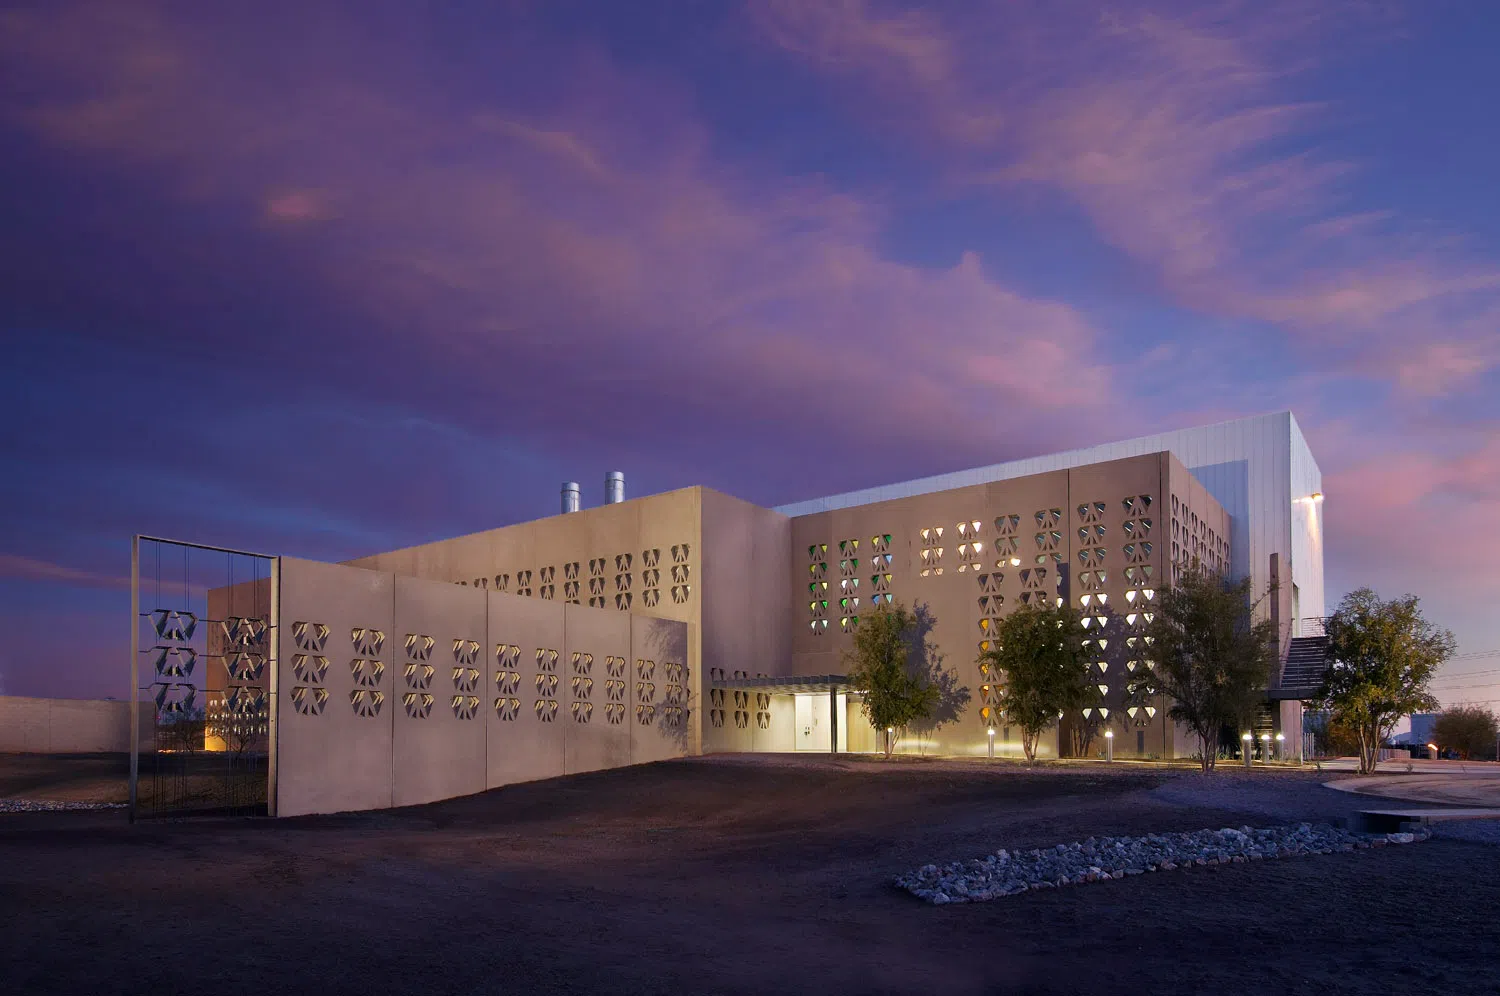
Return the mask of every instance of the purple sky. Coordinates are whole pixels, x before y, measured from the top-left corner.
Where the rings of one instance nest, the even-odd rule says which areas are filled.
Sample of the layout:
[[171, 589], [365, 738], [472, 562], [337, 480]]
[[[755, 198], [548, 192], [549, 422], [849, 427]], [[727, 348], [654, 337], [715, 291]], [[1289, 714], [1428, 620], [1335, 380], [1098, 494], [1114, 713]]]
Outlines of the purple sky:
[[[560, 479], [579, 479], [597, 503], [604, 469], [626, 469], [633, 495], [702, 483], [765, 505], [1261, 411], [1292, 408], [1325, 472], [1329, 597], [1366, 582], [1387, 596], [1414, 591], [1469, 655], [1500, 650], [1500, 269], [1498, 6], [1452, 2], [894, 4], [869, 2], [497, 2], [439, 15], [405, 2], [82, 3], [48, 0], [0, 10], [0, 416], [0, 627], [0, 690], [12, 694], [123, 695], [129, 535], [136, 531], [334, 560], [552, 513]], [[1500, 700], [1500, 655], [1456, 660], [1439, 686], [1446, 701]]]

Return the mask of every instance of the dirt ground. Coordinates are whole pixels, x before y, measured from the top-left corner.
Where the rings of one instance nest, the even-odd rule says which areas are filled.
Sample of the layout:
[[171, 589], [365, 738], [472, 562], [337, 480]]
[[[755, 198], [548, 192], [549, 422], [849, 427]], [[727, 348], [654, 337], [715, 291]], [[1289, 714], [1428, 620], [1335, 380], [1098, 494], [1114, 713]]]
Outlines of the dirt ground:
[[38, 801], [120, 803], [128, 799], [129, 755], [101, 753], [76, 755], [0, 754], [0, 799], [19, 798]]
[[[119, 811], [0, 814], [0, 978], [5, 992], [34, 994], [501, 993], [1218, 993], [1500, 992], [1500, 848], [1448, 840], [1349, 854], [1162, 873], [963, 906], [930, 908], [889, 886], [891, 876], [914, 865], [1104, 834], [1278, 823], [1289, 813], [1327, 819], [1365, 801], [1320, 787], [1313, 776], [1266, 771], [1247, 794], [1224, 780], [1200, 792], [1201, 775], [1118, 765], [1026, 770], [1018, 766], [758, 757], [683, 760], [515, 786], [468, 798], [386, 813], [282, 820], [203, 820], [126, 825]], [[0, 761], [0, 792], [22, 778]], [[1276, 819], [1262, 803], [1268, 792], [1280, 800]]]

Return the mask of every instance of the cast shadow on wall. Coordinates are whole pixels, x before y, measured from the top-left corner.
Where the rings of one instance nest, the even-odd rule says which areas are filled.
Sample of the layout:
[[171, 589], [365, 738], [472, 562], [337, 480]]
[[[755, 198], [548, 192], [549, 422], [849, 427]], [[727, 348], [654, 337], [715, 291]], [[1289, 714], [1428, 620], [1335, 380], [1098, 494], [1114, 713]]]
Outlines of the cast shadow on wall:
[[964, 713], [972, 697], [969, 688], [962, 683], [957, 669], [944, 667], [945, 657], [938, 647], [933, 634], [938, 622], [928, 603], [913, 604], [912, 613], [915, 620], [908, 652], [908, 669], [913, 675], [922, 677], [938, 690], [938, 698], [928, 718], [911, 724], [910, 730], [923, 742], [940, 727], [957, 721]]
[[[653, 628], [646, 640], [647, 658], [637, 662], [637, 683], [644, 681], [648, 688], [659, 675], [664, 684], [661, 700], [644, 706], [655, 714], [642, 719], [643, 726], [654, 723], [659, 734], [679, 753], [684, 755], [690, 752], [692, 739], [690, 735], [692, 715], [695, 704], [692, 699], [687, 660], [688, 651], [686, 626], [663, 626]], [[650, 697], [655, 697], [654, 688]]]

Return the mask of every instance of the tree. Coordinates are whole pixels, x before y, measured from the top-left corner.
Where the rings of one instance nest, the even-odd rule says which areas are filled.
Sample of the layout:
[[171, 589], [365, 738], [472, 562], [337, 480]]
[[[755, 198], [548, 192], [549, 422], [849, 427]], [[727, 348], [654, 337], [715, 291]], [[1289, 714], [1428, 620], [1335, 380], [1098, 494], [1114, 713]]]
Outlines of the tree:
[[1500, 721], [1492, 710], [1476, 705], [1460, 705], [1444, 710], [1437, 719], [1433, 727], [1432, 740], [1440, 747], [1457, 751], [1463, 760], [1493, 757], [1500, 734]]
[[1081, 708], [1086, 700], [1087, 663], [1082, 645], [1083, 632], [1077, 612], [1069, 606], [1025, 605], [1001, 619], [990, 648], [978, 656], [982, 671], [1002, 681], [998, 702], [1008, 720], [1021, 728], [1023, 750], [1028, 761], [1035, 761], [1037, 737], [1070, 709]]
[[1310, 755], [1322, 757], [1340, 757], [1359, 754], [1359, 742], [1357, 733], [1348, 723], [1336, 719], [1326, 712], [1318, 712], [1307, 719], [1303, 736], [1311, 741]]
[[1075, 714], [1069, 730], [1071, 757], [1085, 757], [1105, 724], [1107, 711], [1104, 705], [1104, 695], [1093, 681], [1085, 663], [1079, 700], [1071, 711]]
[[1220, 730], [1227, 725], [1242, 730], [1256, 707], [1277, 661], [1276, 628], [1268, 619], [1255, 622], [1249, 577], [1233, 583], [1195, 562], [1182, 571], [1175, 585], [1159, 593], [1153, 619], [1146, 626], [1144, 636], [1145, 667], [1129, 674], [1126, 691], [1133, 702], [1144, 702], [1163, 694], [1172, 701], [1168, 715], [1192, 731], [1199, 739], [1202, 770], [1207, 773], [1215, 767]]
[[[883, 605], [862, 618], [854, 634], [854, 646], [843, 655], [849, 684], [864, 693], [862, 710], [873, 727], [880, 731], [903, 729], [913, 722], [929, 717], [940, 701], [941, 690], [932, 679], [933, 672], [940, 669], [941, 657], [923, 629], [919, 628], [917, 615], [898, 603]], [[893, 740], [888, 734], [885, 738], [885, 755], [890, 757]]]
[[1335, 720], [1353, 726], [1359, 741], [1361, 774], [1374, 771], [1379, 746], [1388, 738], [1401, 717], [1438, 708], [1427, 686], [1441, 664], [1452, 656], [1456, 645], [1452, 632], [1434, 627], [1421, 615], [1418, 598], [1410, 594], [1385, 602], [1371, 589], [1362, 588], [1348, 594], [1325, 624], [1329, 661], [1321, 693]]
[[193, 707], [179, 711], [158, 710], [155, 737], [156, 749], [186, 753], [201, 751], [205, 748], [206, 715], [202, 707]]

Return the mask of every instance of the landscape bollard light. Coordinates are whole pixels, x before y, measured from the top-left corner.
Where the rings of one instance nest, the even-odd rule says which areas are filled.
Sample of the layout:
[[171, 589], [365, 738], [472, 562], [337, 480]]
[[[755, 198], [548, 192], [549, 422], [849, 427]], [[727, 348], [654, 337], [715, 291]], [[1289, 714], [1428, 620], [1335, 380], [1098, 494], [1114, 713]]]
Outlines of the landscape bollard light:
[[1262, 751], [1262, 763], [1268, 763], [1270, 756], [1270, 746], [1271, 736], [1268, 732], [1261, 735]]
[[1252, 764], [1253, 738], [1251, 732], [1246, 732], [1242, 734], [1242, 763], [1248, 769]]
[[894, 743], [893, 739], [894, 729], [893, 727], [887, 727], [887, 753], [889, 754], [893, 751]]
[[987, 729], [988, 741], [988, 755], [989, 759], [994, 759], [994, 745], [995, 729], [991, 727]]
[[1275, 737], [1276, 743], [1276, 756], [1277, 760], [1284, 760], [1285, 740], [1285, 734], [1278, 732]]
[[1113, 762], [1113, 746], [1114, 734], [1112, 730], [1106, 730], [1104, 734], [1106, 743], [1106, 762]]

